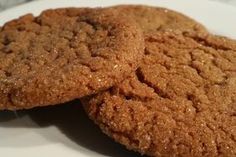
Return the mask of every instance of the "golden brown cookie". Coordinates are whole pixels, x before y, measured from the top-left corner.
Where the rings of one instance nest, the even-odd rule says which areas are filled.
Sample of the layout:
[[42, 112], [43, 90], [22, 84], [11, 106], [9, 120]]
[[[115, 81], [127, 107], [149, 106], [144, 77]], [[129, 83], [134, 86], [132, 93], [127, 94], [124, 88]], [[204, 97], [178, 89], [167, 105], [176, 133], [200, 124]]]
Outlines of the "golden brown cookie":
[[160, 157], [227, 157], [236, 157], [236, 42], [229, 39], [206, 34], [160, 32], [153, 34], [147, 34], [145, 40], [145, 57], [136, 72], [128, 79], [108, 90], [92, 96], [83, 99], [84, 106], [90, 118], [101, 128], [103, 132], [111, 137], [116, 141], [124, 145], [129, 149], [151, 156]]
[[108, 88], [120, 81], [135, 70], [138, 62], [143, 54], [143, 39], [142, 32], [135, 22], [111, 10], [95, 9], [84, 9], [69, 8], [65, 9], [47, 10], [37, 17], [29, 14], [5, 24], [0, 30], [0, 109], [19, 109], [56, 104], [61, 103], [100, 91]]
[[128, 15], [138, 23], [139, 23], [142, 28], [144, 32], [152, 32], [170, 30], [191, 31], [195, 30], [193, 31], [199, 32], [206, 31], [205, 27], [191, 18], [176, 11], [164, 8], [148, 6], [140, 5], [122, 5], [118, 6], [115, 6], [111, 8], [114, 9], [120, 12], [120, 13], [124, 13], [126, 16]]

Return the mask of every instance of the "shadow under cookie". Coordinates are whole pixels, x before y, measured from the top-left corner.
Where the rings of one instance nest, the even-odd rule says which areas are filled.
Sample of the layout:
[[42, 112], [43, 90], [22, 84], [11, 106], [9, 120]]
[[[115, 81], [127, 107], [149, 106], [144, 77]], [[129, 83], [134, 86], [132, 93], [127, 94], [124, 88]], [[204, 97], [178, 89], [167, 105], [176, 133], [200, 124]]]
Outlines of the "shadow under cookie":
[[[140, 155], [127, 150], [122, 146], [118, 144], [113, 141], [108, 137], [102, 133], [100, 129], [90, 120], [89, 120], [84, 111], [79, 101], [77, 100], [62, 105], [43, 108], [37, 108], [26, 111], [18, 111], [17, 114], [20, 118], [29, 117], [34, 124], [22, 123], [21, 120], [14, 120], [15, 116], [14, 112], [2, 112], [0, 115], [1, 119], [0, 123], [0, 127], [19, 128], [27, 128], [40, 129], [36, 131], [42, 136], [49, 141], [56, 142], [61, 142], [61, 140], [56, 138], [58, 136], [52, 136], [52, 133], [45, 134], [42, 129], [50, 127], [56, 127], [57, 130], [63, 134], [72, 142], [77, 144], [71, 144], [68, 142], [62, 143], [71, 148], [79, 151], [78, 148], [82, 147], [89, 150], [97, 152], [98, 154], [102, 154], [106, 156], [118, 157], [122, 156], [123, 157], [139, 157]], [[27, 143], [29, 144], [25, 144], [25, 148], [29, 146], [30, 142]], [[23, 143], [20, 147], [24, 147]], [[78, 147], [75, 145], [78, 144]]]

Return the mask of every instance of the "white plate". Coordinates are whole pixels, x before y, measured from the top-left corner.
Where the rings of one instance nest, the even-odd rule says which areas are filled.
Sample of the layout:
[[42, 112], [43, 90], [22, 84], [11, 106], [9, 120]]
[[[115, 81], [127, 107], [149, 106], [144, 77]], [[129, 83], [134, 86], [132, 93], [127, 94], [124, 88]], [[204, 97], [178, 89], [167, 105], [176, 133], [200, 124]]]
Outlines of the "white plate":
[[[121, 146], [115, 143], [100, 132], [98, 128], [94, 126], [92, 122], [88, 120], [86, 116], [78, 102], [70, 103], [72, 104], [44, 108], [14, 113], [12, 112], [0, 112], [0, 150], [1, 156], [8, 157], [40, 157], [42, 156], [47, 157], [51, 156], [62, 157], [104, 157], [102, 156], [124, 157], [139, 156], [126, 150]], [[7, 21], [29, 12], [34, 13], [35, 15], [39, 14], [42, 10], [49, 8], [76, 6], [87, 6], [91, 7], [98, 6], [105, 6], [119, 4], [143, 4], [160, 6], [165, 7], [179, 11], [194, 18], [203, 24], [212, 32], [218, 34], [227, 36], [236, 39], [236, 8], [226, 5], [220, 3], [203, 0], [194, 1], [184, 0], [133, 0], [111, 0], [107, 1], [101, 0], [51, 0], [49, 1], [43, 0], [41, 1], [37, 1], [16, 7], [0, 13], [0, 25], [3, 25]]]

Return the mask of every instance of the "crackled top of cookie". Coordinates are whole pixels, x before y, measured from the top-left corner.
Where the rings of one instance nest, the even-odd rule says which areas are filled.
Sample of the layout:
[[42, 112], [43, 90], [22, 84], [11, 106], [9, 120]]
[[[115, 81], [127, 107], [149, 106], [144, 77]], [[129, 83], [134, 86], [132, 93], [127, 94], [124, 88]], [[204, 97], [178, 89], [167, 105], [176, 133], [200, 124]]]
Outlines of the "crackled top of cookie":
[[152, 156], [179, 156], [183, 157], [216, 156], [236, 156], [236, 41], [232, 41], [228, 39], [204, 34], [176, 34], [167, 32], [147, 35], [145, 41], [145, 56], [143, 62], [134, 75], [117, 86], [95, 96], [89, 97], [83, 100], [84, 106], [89, 115], [102, 129], [107, 134], [130, 149]]
[[185, 32], [186, 31], [193, 30], [197, 32], [201, 32], [204, 31], [205, 33], [206, 29], [202, 25], [189, 17], [186, 16], [178, 12], [168, 9], [164, 8], [147, 6], [143, 5], [119, 5], [121, 6], [116, 6], [112, 9], [115, 9], [124, 14], [127, 15], [131, 16], [136, 22], [140, 24], [140, 25], [144, 31], [145, 32], [153, 32], [167, 30], [180, 30]]
[[0, 109], [17, 109], [61, 103], [67, 101], [108, 88], [124, 78], [128, 74], [135, 69], [137, 63], [143, 52], [143, 39], [141, 29], [136, 26], [135, 22], [117, 14], [116, 12], [99, 9], [83, 9], [70, 8], [66, 9], [46, 10], [40, 16], [36, 17], [30, 14], [9, 22], [2, 27], [0, 31]]

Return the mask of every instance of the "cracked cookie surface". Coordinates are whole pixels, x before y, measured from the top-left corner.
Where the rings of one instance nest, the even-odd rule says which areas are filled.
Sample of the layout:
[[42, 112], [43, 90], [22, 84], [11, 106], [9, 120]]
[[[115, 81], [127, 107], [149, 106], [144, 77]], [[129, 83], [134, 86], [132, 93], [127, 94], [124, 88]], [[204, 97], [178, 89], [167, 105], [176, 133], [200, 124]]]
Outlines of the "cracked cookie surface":
[[152, 32], [170, 30], [191, 31], [202, 32], [206, 32], [206, 28], [202, 25], [196, 21], [189, 17], [180, 13], [179, 12], [164, 8], [147, 6], [143, 5], [121, 5], [119, 6], [112, 7], [110, 8], [115, 9], [121, 13], [128, 15], [133, 19], [140, 25], [144, 32], [149, 33], [147, 32]]
[[145, 40], [145, 57], [137, 70], [130, 78], [125, 80], [120, 84], [108, 90], [92, 96], [83, 99], [84, 108], [92, 120], [99, 125], [103, 132], [111, 137], [116, 141], [124, 145], [129, 149], [151, 156], [160, 157], [197, 157], [201, 156], [208, 157], [232, 157], [236, 156], [236, 41], [207, 34], [161, 32], [153, 34], [147, 34]]
[[135, 22], [122, 16], [115, 12], [101, 9], [84, 9], [68, 8], [66, 9], [47, 10], [37, 17], [29, 14], [5, 24], [0, 30], [0, 109], [19, 109], [56, 104], [61, 103], [103, 90], [108, 88], [120, 81], [135, 70], [138, 61], [143, 54], [143, 38], [141, 30]]

